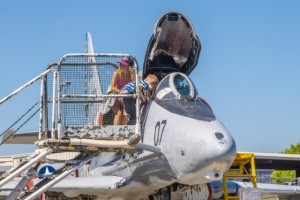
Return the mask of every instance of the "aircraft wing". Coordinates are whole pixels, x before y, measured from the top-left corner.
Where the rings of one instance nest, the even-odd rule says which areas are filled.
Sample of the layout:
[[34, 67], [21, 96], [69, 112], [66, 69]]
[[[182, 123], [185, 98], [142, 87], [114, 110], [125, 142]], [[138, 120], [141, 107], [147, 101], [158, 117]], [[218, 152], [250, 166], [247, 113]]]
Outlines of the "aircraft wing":
[[[254, 188], [252, 183], [250, 182], [236, 181], [228, 181], [227, 184], [227, 188], [228, 194], [235, 196], [238, 196], [240, 192], [241, 194], [240, 195], [251, 195], [252, 192], [259, 192], [259, 196], [263, 199], [300, 199], [300, 186], [292, 186], [280, 184], [258, 183], [257, 184], [257, 188]], [[210, 183], [212, 190], [212, 198], [215, 199], [220, 199], [223, 195], [223, 182], [221, 181], [215, 181]], [[246, 198], [241, 198], [244, 199], [248, 199]], [[252, 198], [247, 198], [250, 199]]]
[[13, 129], [10, 129], [3, 135], [1, 143], [10, 144], [34, 144], [34, 142], [38, 140], [38, 132], [30, 132], [18, 134], [11, 135], [13, 134]]
[[[104, 190], [111, 189], [115, 189], [123, 184], [124, 180], [125, 182], [127, 180], [122, 177], [114, 176], [99, 176], [97, 177], [69, 177], [62, 180], [55, 185], [50, 188], [49, 191], [58, 192], [64, 193], [66, 196], [71, 197], [75, 197], [81, 194], [94, 195], [92, 194], [98, 195], [102, 188]], [[0, 190], [0, 196], [6, 196], [8, 195], [10, 190], [14, 189], [17, 185], [19, 181], [11, 181], [5, 185], [1, 188], [2, 192]], [[37, 178], [33, 181], [34, 185], [38, 183], [41, 180]]]
[[[287, 199], [299, 199], [300, 197], [300, 186], [293, 186], [278, 184], [271, 184], [259, 183], [258, 182], [257, 187], [261, 192], [262, 196], [262, 199], [272, 198]], [[242, 188], [253, 188], [253, 187], [252, 183], [248, 182], [234, 182]]]
[[[114, 189], [118, 186], [122, 184], [122, 182], [126, 180], [122, 177], [116, 176], [99, 176], [97, 177], [85, 177], [67, 178], [56, 184], [51, 190], [62, 192], [73, 189], [80, 190], [84, 191], [89, 190], [110, 189], [108, 188]], [[87, 192], [82, 192], [85, 193]]]

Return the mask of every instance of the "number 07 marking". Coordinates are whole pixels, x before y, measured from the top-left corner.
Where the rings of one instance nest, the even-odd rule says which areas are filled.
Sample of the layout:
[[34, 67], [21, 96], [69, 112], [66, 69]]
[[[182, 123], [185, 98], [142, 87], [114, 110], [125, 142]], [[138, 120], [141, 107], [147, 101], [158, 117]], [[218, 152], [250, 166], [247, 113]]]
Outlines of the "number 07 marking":
[[167, 123], [167, 120], [161, 120], [163, 121], [159, 121], [156, 123], [154, 135], [154, 145], [156, 146], [161, 144], [161, 142], [164, 130]]

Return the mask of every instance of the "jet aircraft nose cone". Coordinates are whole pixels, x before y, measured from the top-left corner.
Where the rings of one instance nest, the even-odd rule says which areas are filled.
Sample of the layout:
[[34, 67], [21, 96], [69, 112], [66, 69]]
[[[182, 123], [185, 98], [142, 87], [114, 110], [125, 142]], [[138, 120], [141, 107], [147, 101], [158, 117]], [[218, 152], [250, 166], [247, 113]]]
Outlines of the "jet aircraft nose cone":
[[223, 131], [219, 131], [214, 133], [215, 138], [209, 143], [207, 151], [207, 159], [216, 162], [222, 162], [229, 163], [229, 167], [235, 157], [236, 151], [236, 146], [235, 142], [230, 134], [224, 129]]
[[186, 153], [188, 155], [186, 158], [186, 162], [189, 165], [185, 165], [186, 169], [181, 169], [186, 173], [181, 173], [180, 179], [181, 183], [187, 184], [196, 183], [194, 184], [209, 182], [216, 180], [221, 180], [224, 174], [230, 167], [235, 157], [236, 153], [236, 145], [234, 140], [230, 134], [222, 124], [216, 120], [216, 121], [212, 123], [210, 121], [210, 126], [206, 126], [205, 131], [194, 131], [194, 133], [189, 133], [190, 137], [189, 143], [187, 145], [188, 147]]

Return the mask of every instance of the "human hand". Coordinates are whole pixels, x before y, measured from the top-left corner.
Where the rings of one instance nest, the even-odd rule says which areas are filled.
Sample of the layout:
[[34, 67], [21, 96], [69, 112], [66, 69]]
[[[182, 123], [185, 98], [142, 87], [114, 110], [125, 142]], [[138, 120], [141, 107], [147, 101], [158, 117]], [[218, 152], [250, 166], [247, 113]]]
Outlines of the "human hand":
[[128, 94], [128, 92], [123, 90], [121, 90], [120, 89], [119, 94]]
[[145, 103], [148, 102], [148, 98], [144, 97], [139, 98], [141, 99], [141, 103]]

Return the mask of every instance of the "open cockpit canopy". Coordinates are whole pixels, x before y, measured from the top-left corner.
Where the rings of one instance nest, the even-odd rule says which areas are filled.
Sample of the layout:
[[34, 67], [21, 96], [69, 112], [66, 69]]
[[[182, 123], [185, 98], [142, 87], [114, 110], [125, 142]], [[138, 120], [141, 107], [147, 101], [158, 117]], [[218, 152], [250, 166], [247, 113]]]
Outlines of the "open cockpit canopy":
[[181, 72], [187, 75], [190, 74], [197, 64], [200, 52], [201, 46], [199, 38], [196, 34], [192, 24], [189, 19], [180, 13], [176, 12], [170, 12], [161, 16], [155, 26], [154, 32], [150, 40], [148, 45], [143, 68], [143, 77], [145, 77], [149, 74], [155, 74], [161, 79], [166, 75], [173, 72]]

